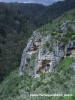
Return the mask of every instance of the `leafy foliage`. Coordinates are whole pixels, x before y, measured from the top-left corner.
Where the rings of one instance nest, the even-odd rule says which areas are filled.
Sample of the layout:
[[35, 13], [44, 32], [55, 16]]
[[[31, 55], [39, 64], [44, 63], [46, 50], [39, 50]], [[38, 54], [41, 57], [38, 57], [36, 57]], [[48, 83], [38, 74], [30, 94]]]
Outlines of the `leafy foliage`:
[[[1, 76], [0, 80], [2, 81], [0, 85], [0, 99], [3, 100], [75, 100], [75, 84], [74, 86], [75, 82], [73, 77], [75, 77], [75, 69], [71, 68], [71, 66], [74, 61], [75, 64], [75, 60], [72, 58], [68, 57], [63, 59], [57, 67], [55, 72], [46, 74], [42, 73], [40, 77], [41, 78], [33, 78], [29, 76], [25, 73], [25, 75], [21, 77], [18, 74], [18, 69], [15, 69], [19, 66], [21, 55], [23, 50], [26, 45], [28, 39], [31, 35], [34, 29], [48, 22], [49, 21], [52, 23], [43, 26], [42, 28], [38, 29], [38, 31], [42, 32], [42, 34], [46, 33], [48, 30], [48, 34], [53, 34], [53, 36], [57, 35], [60, 41], [60, 34], [63, 32], [60, 30], [54, 33], [55, 30], [57, 26], [60, 26], [64, 21], [69, 20], [73, 21], [75, 18], [75, 9], [67, 13], [64, 13], [63, 16], [62, 16], [57, 19], [53, 21], [51, 21], [53, 19], [60, 15], [65, 11], [66, 11], [75, 7], [75, 5], [74, 0], [69, 0], [71, 2], [68, 2], [68, 0], [65, 0], [64, 2], [60, 2], [53, 5], [47, 8], [41, 5], [37, 5], [40, 7], [36, 7], [34, 6], [37, 6], [33, 4], [26, 5], [22, 4], [7, 4], [1, 3], [0, 6], [1, 6], [0, 13], [1, 13], [0, 18], [0, 61], [0, 76]], [[41, 93], [45, 94], [60, 93], [60, 92], [65, 93], [71, 93], [74, 95], [71, 97], [30, 97], [30, 93], [33, 94], [37, 93], [37, 94]], [[66, 32], [66, 38], [63, 40], [62, 38], [61, 41], [62, 41], [66, 43], [68, 38], [70, 38], [71, 35], [74, 35], [74, 32], [70, 29], [68, 29], [69, 35]], [[34, 59], [36, 59], [37, 52], [36, 54], [32, 56], [32, 62], [34, 65]], [[48, 43], [45, 45], [48, 49], [49, 46], [49, 43]], [[53, 40], [54, 42], [57, 38]], [[10, 75], [8, 76], [6, 78], [6, 75]], [[59, 10], [58, 10], [59, 7], [61, 9]], [[24, 8], [28, 8], [27, 10]], [[36, 8], [35, 10], [34, 7], [35, 7]], [[55, 10], [56, 8], [57, 8], [57, 10]], [[41, 10], [41, 11], [39, 10], [40, 8]], [[30, 15], [31, 17], [31, 18], [29, 17]], [[49, 49], [53, 49], [51, 48], [49, 48]], [[35, 11], [35, 16], [34, 14]], [[34, 20], [33, 18], [34, 16]]]
[[[58, 20], [54, 21], [56, 22], [52, 21], [52, 20], [64, 13], [64, 15], [62, 17], [62, 23], [63, 21], [63, 17], [65, 16], [64, 20], [68, 18], [73, 19], [74, 19], [75, 12], [69, 14], [69, 16], [67, 16], [64, 12], [69, 10], [75, 8], [75, 1], [73, 0], [69, 0], [69, 3], [68, 0], [64, 0], [66, 1], [56, 3], [51, 6], [48, 6], [48, 7], [38, 4], [28, 4], [8, 3], [0, 3], [0, 81], [2, 81], [10, 72], [18, 67], [19, 67], [21, 55], [23, 50], [26, 45], [28, 39], [31, 35], [33, 31], [34, 30], [39, 27], [50, 22], [51, 24], [52, 25], [47, 25], [43, 26], [42, 31], [43, 29], [43, 34], [44, 34], [46, 30], [50, 30], [51, 29], [53, 31], [59, 22], [60, 25], [61, 23], [61, 19], [60, 17], [58, 22]], [[50, 49], [52, 49], [51, 47]]]
[[[75, 76], [74, 72], [75, 74], [75, 70], [70, 67], [72, 62], [75, 62], [73, 59], [69, 58], [64, 58], [66, 59], [63, 59], [59, 65], [59, 66], [56, 71], [56, 72], [46, 74], [42, 73], [40, 77], [41, 78], [35, 78], [29, 77], [29, 76], [25, 74], [23, 77], [19, 77], [18, 72], [18, 70], [15, 71], [10, 74], [0, 85], [0, 99], [4, 100], [7, 99], [5, 100], [10, 100], [11, 97], [11, 100], [18, 100], [22, 99], [23, 100], [25, 99], [28, 100], [26, 99], [31, 100], [43, 100], [41, 99], [46, 100], [50, 99], [53, 100], [60, 100], [60, 98], [63, 98], [64, 100], [68, 100], [68, 98], [71, 98], [69, 99], [74, 100], [75, 98], [74, 96], [75, 94], [72, 96], [74, 97], [30, 97], [30, 94], [48, 94], [61, 93], [61, 92], [65, 94], [65, 93], [75, 93], [75, 89], [74, 91], [75, 86], [71, 84], [74, 84], [74, 80], [75, 79], [71, 78]], [[66, 67], [66, 71], [65, 69]]]

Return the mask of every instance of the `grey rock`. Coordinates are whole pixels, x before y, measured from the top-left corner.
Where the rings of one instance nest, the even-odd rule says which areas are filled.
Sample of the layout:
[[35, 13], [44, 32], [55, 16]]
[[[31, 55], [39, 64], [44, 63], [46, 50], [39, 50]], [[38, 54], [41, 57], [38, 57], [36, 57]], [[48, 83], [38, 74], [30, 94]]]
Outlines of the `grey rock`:
[[[75, 49], [75, 43], [74, 39], [72, 42], [72, 40], [68, 41], [69, 42], [65, 45], [64, 46], [63, 42], [59, 42], [58, 40], [54, 41], [53, 40], [54, 37], [52, 35], [48, 34], [50, 32], [46, 32], [46, 36], [42, 36], [40, 32], [36, 31], [34, 31], [32, 36], [29, 40], [27, 45], [23, 52], [21, 60], [20, 69], [19, 68], [19, 73], [20, 77], [21, 75], [25, 75], [24, 74], [27, 70], [27, 68], [29, 68], [33, 66], [33, 74], [30, 73], [32, 72], [28, 72], [29, 75], [32, 75], [32, 77], [36, 77], [39, 76], [39, 73], [43, 72], [41, 71], [46, 72], [52, 72], [56, 66], [60, 62], [62, 58], [67, 56], [69, 50], [71, 49]], [[73, 24], [71, 23], [75, 24], [75, 22], [68, 21], [64, 23], [60, 26], [61, 31], [62, 29], [63, 31], [63, 33], [61, 33], [61, 39], [62, 37], [64, 38], [65, 33], [67, 30], [68, 26], [72, 26], [69, 24]], [[47, 43], [50, 45], [48, 46], [52, 48], [52, 50], [48, 48], [44, 47], [46, 48], [43, 48], [46, 43]], [[33, 62], [32, 61], [32, 56], [34, 56], [34, 53], [35, 55], [37, 51], [37, 56], [35, 58]], [[75, 64], [71, 65], [74, 67], [72, 68], [75, 68]], [[73, 30], [75, 29], [74, 25], [73, 27], [72, 25]], [[34, 61], [34, 66], [33, 64]]]

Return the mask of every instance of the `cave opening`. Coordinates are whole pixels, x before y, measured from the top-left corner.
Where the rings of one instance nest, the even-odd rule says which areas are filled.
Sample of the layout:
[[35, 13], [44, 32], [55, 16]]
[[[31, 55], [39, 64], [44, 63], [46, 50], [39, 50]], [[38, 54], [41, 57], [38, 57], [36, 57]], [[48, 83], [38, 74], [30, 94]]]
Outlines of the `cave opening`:
[[39, 61], [38, 67], [37, 74], [41, 75], [39, 74], [43, 73], [48, 73], [50, 69], [50, 63], [51, 61], [47, 59], [43, 60], [40, 61], [39, 59]]
[[66, 56], [75, 57], [75, 48], [69, 48], [68, 47]]

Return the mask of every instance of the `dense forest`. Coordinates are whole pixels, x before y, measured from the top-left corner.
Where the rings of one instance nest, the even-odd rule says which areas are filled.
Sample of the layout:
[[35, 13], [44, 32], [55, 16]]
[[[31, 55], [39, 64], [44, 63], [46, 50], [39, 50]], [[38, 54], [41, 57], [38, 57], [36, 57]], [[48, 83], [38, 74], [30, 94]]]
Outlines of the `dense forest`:
[[52, 23], [53, 19], [57, 18], [58, 17], [63, 14], [63, 16], [65, 16], [65, 12], [70, 10], [74, 8], [75, 8], [75, 1], [73, 0], [69, 0], [69, 3], [68, 0], [66, 0], [64, 1], [59, 2], [52, 4], [54, 5], [49, 6], [45, 6], [40, 4], [31, 4], [15, 3], [0, 3], [0, 81], [1, 81], [13, 70], [19, 67], [21, 55], [24, 48], [25, 47], [29, 37], [30, 37], [34, 30], [40, 27], [40, 26], [44, 25], [48, 23]]
[[[70, 54], [69, 54], [65, 57], [63, 57], [59, 64], [55, 67], [55, 71], [47, 73], [40, 73], [40, 77], [37, 77], [35, 78], [29, 75], [31, 73], [28, 73], [34, 71], [34, 70], [30, 70], [30, 68], [33, 69], [35, 66], [34, 67], [35, 63], [37, 67], [36, 57], [37, 59], [38, 57], [38, 51], [33, 54], [32, 55], [30, 62], [29, 62], [27, 67], [25, 71], [26, 71], [23, 76], [19, 76], [19, 69], [20, 68], [18, 64], [21, 63], [18, 61], [17, 63], [17, 59], [14, 58], [18, 57], [16, 56], [21, 57], [17, 55], [20, 54], [17, 52], [22, 52], [21, 48], [25, 47], [25, 44], [23, 45], [24, 40], [18, 40], [21, 41], [17, 43], [19, 43], [19, 46], [15, 48], [16, 47], [12, 48], [12, 42], [11, 40], [11, 44], [8, 44], [9, 51], [11, 51], [12, 49], [13, 52], [7, 52], [7, 55], [11, 53], [11, 56], [9, 55], [8, 60], [9, 60], [8, 63], [5, 64], [5, 61], [4, 62], [5, 65], [8, 65], [10, 60], [10, 64], [12, 65], [12, 69], [11, 70], [10, 66], [6, 69], [10, 68], [9, 71], [11, 71], [9, 75], [0, 83], [0, 100], [75, 100], [75, 61], [74, 56], [75, 58], [75, 55], [72, 54], [74, 57], [70, 57]], [[56, 40], [57, 41], [60, 41], [60, 43], [64, 43], [65, 44], [63, 45], [57, 45], [59, 46], [64, 48], [64, 45], [68, 44], [70, 39], [71, 43], [72, 41], [75, 41], [75, 15], [75, 9], [74, 9], [70, 11], [64, 14], [60, 17], [54, 20], [53, 20], [52, 24], [50, 23], [47, 24], [35, 31], [37, 33], [34, 35], [31, 35], [31, 40], [33, 36], [38, 36], [38, 32], [40, 32], [40, 35], [43, 35], [44, 42], [46, 39], [50, 39], [47, 37], [52, 36], [51, 40], [47, 41], [40, 49], [44, 50], [48, 49], [47, 50], [53, 51], [52, 48], [53, 47], [49, 44], [55, 43], [57, 44]], [[36, 95], [43, 94], [41, 95], [46, 94], [54, 95], [54, 96], [47, 97], [48, 96], [30, 96], [30, 94], [38, 94]], [[64, 25], [68, 25], [63, 27], [65, 28], [64, 29], [63, 32], [59, 27]], [[73, 46], [75, 48], [75, 42], [74, 43], [74, 45], [70, 45], [69, 49], [70, 51]], [[45, 50], [43, 54], [45, 55], [46, 53], [48, 54], [50, 54], [46, 51]], [[54, 44], [55, 50], [55, 51], [57, 50], [57, 46], [55, 45]], [[63, 96], [55, 96], [56, 95], [60, 95], [60, 94]], [[42, 63], [46, 65], [46, 62]], [[15, 68], [14, 67], [15, 70], [13, 70], [13, 68], [14, 66]], [[15, 55], [13, 56], [12, 56], [13, 53]], [[67, 29], [66, 31], [65, 29], [66, 27]], [[25, 61], [25, 57], [23, 61]], [[28, 40], [27, 45], [29, 42]], [[17, 67], [19, 68], [16, 69], [15, 69]], [[34, 40], [36, 39], [34, 38], [33, 38]], [[27, 47], [26, 45], [26, 47], [25, 50]], [[59, 53], [62, 51], [58, 52]], [[64, 38], [63, 36], [64, 34]], [[10, 46], [11, 48], [9, 48]], [[26, 44], [26, 41], [25, 42]], [[43, 41], [42, 42], [43, 44]], [[13, 51], [14, 50], [16, 51]], [[22, 54], [23, 56], [23, 53]], [[61, 54], [60, 55], [61, 57]], [[64, 96], [65, 95], [67, 96]]]
[[[55, 2], [54, 4], [47, 6], [40, 4], [26, 3], [6, 3], [0, 2], [0, 100], [75, 100], [75, 0], [61, 0], [63, 1]], [[36, 96], [31, 96], [34, 95]]]

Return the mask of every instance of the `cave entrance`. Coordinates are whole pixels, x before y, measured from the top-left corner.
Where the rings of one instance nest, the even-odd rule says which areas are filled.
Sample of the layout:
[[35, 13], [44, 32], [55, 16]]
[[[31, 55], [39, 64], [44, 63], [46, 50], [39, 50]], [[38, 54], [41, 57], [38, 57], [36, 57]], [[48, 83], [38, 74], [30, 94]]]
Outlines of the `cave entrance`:
[[28, 54], [32, 54], [36, 52], [40, 47], [40, 42], [36, 41], [37, 42], [34, 42], [32, 47], [29, 49]]
[[75, 57], [75, 48], [68, 48], [68, 52], [67, 52], [66, 56]]
[[37, 73], [38, 74], [40, 75], [42, 73], [48, 73], [50, 69], [50, 63], [51, 61], [47, 59], [39, 61]]

